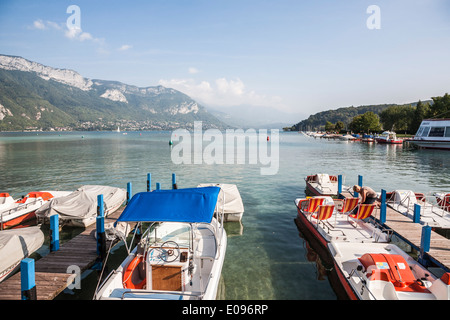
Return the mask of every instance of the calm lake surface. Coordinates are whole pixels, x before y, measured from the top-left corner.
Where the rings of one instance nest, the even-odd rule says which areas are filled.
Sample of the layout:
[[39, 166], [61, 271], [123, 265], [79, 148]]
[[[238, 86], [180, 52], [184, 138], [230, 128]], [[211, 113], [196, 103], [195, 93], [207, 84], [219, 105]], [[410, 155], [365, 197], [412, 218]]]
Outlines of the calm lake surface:
[[[262, 165], [246, 164], [239, 165], [175, 164], [171, 161], [170, 132], [130, 132], [126, 134], [111, 132], [74, 132], [70, 133], [0, 133], [0, 192], [8, 192], [16, 198], [31, 191], [44, 190], [72, 191], [83, 185], [98, 184], [126, 188], [127, 183], [131, 181], [133, 193], [145, 191], [147, 172], [152, 174], [152, 190], [158, 181], [163, 189], [171, 188], [171, 175], [176, 172], [178, 188], [193, 187], [206, 182], [237, 184], [244, 202], [245, 210], [242, 223], [228, 223], [226, 227], [228, 234], [228, 245], [222, 277], [223, 282], [221, 298], [230, 300], [265, 299], [273, 300], [336, 299], [336, 295], [328, 279], [311, 255], [294, 222], [297, 213], [294, 203], [295, 198], [304, 197], [305, 184], [304, 179], [307, 175], [318, 173], [340, 174], [344, 175], [344, 184], [350, 186], [357, 183], [359, 174], [363, 176], [363, 184], [370, 186], [377, 191], [403, 189], [430, 194], [437, 191], [450, 192], [450, 152], [417, 150], [401, 146], [332, 141], [310, 138], [297, 133], [280, 133], [279, 156], [279, 169], [276, 175], [264, 176], [259, 172]], [[58, 298], [67, 299], [91, 299], [97, 282], [96, 272], [85, 272], [81, 290], [67, 290]], [[124, 246], [117, 246], [112, 259], [119, 264], [125, 256]], [[65, 228], [61, 231], [62, 242], [81, 230]], [[42, 256], [48, 252], [48, 242], [38, 251]]]

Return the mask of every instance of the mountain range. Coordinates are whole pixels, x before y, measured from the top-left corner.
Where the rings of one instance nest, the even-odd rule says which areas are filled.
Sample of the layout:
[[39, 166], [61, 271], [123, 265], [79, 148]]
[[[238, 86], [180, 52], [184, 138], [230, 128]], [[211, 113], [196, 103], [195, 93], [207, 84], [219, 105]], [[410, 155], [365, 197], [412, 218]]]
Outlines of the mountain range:
[[147, 87], [143, 88], [118, 82], [85, 78], [74, 70], [52, 68], [17, 56], [0, 55], [0, 131], [27, 130], [113, 130], [119, 126], [124, 130], [170, 130], [178, 128], [189, 128], [193, 126], [194, 121], [203, 121], [203, 128], [215, 128], [222, 129], [230, 126], [218, 119], [193, 99], [179, 91], [161, 86]]

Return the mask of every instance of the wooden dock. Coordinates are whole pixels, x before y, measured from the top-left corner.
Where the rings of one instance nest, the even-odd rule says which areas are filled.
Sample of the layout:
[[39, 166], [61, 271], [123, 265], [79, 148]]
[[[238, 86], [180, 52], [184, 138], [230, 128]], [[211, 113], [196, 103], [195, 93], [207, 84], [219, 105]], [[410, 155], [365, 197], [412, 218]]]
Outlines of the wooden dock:
[[[383, 226], [385, 226], [393, 231], [396, 235], [419, 251], [420, 251], [421, 247], [422, 232], [424, 225], [418, 223], [414, 223], [412, 219], [387, 206], [386, 215], [386, 221]], [[425, 255], [425, 257], [448, 272], [450, 272], [450, 239], [448, 239], [434, 231], [431, 232], [430, 250]]]
[[[410, 245], [420, 252], [422, 235], [423, 225], [419, 223], [414, 223], [412, 219], [404, 215], [388, 206], [387, 205], [386, 214], [386, 221], [383, 225], [387, 228], [392, 230], [394, 234]], [[430, 250], [423, 256], [443, 269], [447, 272], [450, 272], [450, 240], [431, 230]], [[341, 197], [353, 197], [353, 195], [348, 192], [341, 193]], [[375, 214], [378, 214], [378, 216], [374, 217], [376, 221], [380, 223], [379, 214], [380, 211], [377, 209]]]
[[[58, 251], [52, 252], [45, 256], [35, 262], [35, 279], [37, 300], [52, 300], [60, 293], [72, 283], [77, 274], [67, 272], [69, 266], [76, 266], [80, 268], [81, 273], [92, 267], [96, 262], [98, 257], [97, 252], [97, 242], [95, 237], [96, 227], [95, 223], [89, 226], [81, 233], [65, 243], [60, 247]], [[21, 278], [20, 271], [11, 277], [0, 283], [0, 300], [21, 300]], [[115, 212], [105, 218], [105, 224], [112, 221], [116, 220], [124, 209], [124, 205]]]

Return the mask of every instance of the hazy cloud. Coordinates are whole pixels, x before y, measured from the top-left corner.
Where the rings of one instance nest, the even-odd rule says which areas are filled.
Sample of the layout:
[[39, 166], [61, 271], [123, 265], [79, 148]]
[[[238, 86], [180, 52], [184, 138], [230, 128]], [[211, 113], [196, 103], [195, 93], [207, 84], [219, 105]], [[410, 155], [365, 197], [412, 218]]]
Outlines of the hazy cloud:
[[241, 105], [264, 106], [269, 106], [276, 107], [281, 106], [282, 101], [280, 97], [263, 95], [257, 93], [251, 90], [247, 90], [245, 85], [242, 80], [238, 78], [233, 80], [229, 80], [225, 78], [219, 78], [212, 82], [206, 81], [197, 81], [193, 79], [182, 79], [160, 80], [158, 84], [181, 91], [196, 100], [207, 105], [214, 106], [236, 106]]

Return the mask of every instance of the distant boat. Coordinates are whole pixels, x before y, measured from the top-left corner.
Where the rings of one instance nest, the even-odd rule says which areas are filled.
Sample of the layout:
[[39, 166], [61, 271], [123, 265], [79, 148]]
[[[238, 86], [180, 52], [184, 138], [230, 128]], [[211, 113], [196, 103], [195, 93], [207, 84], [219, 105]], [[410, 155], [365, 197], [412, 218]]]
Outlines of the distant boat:
[[120, 133], [120, 127], [118, 125], [116, 132]]
[[402, 144], [403, 142], [403, 140], [398, 138], [397, 137], [395, 132], [389, 131], [384, 131], [382, 134], [376, 137], [375, 138], [376, 142], [383, 144]]
[[450, 149], [450, 119], [429, 119], [427, 120], [423, 120], [415, 136], [411, 141], [413, 144], [420, 148], [437, 149]]

